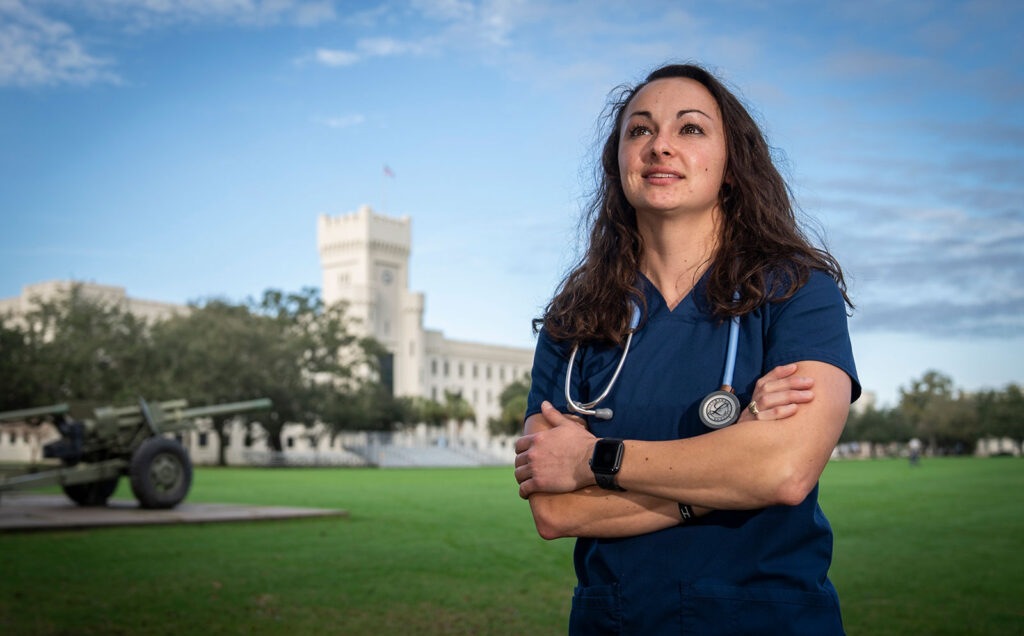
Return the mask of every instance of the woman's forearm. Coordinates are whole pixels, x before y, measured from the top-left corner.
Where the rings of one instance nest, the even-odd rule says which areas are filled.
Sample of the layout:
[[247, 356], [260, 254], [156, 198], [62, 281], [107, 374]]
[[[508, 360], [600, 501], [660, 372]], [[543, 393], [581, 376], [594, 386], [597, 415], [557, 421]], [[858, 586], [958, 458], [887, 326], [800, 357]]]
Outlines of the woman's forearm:
[[[679, 525], [682, 519], [678, 503], [657, 497], [637, 493], [609, 491], [592, 487], [569, 493], [558, 494], [536, 493], [529, 500], [538, 532], [545, 540], [566, 537], [587, 537], [616, 538], [640, 535]], [[694, 508], [695, 516], [706, 514], [710, 509]]]

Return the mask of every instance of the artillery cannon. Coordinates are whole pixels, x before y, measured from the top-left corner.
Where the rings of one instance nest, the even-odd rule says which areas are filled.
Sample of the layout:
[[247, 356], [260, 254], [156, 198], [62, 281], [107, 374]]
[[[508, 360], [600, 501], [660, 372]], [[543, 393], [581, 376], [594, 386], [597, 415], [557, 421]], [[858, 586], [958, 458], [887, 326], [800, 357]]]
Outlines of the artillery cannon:
[[11, 490], [60, 485], [69, 498], [82, 506], [104, 506], [123, 475], [129, 477], [133, 493], [142, 508], [172, 508], [182, 501], [190, 489], [192, 478], [192, 464], [186, 449], [176, 440], [163, 435], [192, 429], [197, 418], [227, 415], [271, 408], [271, 401], [265, 398], [247, 401], [192, 408], [182, 399], [153, 403], [140, 398], [137, 406], [101, 407], [94, 410], [94, 418], [77, 421], [70, 418], [68, 404], [62, 404], [0, 413], [0, 422], [23, 421], [37, 423], [52, 419], [62, 437], [44, 446], [43, 457], [60, 460], [62, 467], [36, 472], [32, 466], [27, 472], [0, 479], [0, 493]]

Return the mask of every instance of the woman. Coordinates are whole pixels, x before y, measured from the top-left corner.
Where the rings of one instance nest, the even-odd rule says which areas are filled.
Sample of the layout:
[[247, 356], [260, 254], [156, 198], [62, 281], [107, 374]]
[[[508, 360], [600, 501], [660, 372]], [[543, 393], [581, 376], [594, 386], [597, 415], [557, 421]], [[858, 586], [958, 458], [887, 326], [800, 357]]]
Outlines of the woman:
[[[797, 228], [786, 185], [773, 165], [766, 141], [740, 102], [702, 67], [671, 64], [655, 71], [611, 105], [609, 134], [603, 149], [601, 185], [590, 207], [594, 220], [588, 250], [546, 309], [537, 347], [524, 437], [516, 442], [516, 476], [542, 537], [578, 536], [574, 559], [578, 580], [570, 621], [571, 633], [843, 634], [837, 595], [827, 577], [832, 547], [832, 532], [817, 502], [817, 482], [845, 423], [849, 405], [860, 393], [846, 325], [846, 297], [841, 269], [827, 252], [812, 247]], [[733, 387], [745, 409], [738, 423], [715, 430], [703, 424], [698, 414], [703, 398], [722, 384], [732, 317], [740, 317]], [[631, 331], [630, 349], [613, 389], [601, 405], [612, 410], [611, 419], [573, 414], [564, 388], [571, 352], [579, 344], [568, 392], [576, 403], [593, 401], [609, 383]], [[630, 329], [633, 307], [639, 308], [640, 325]]]

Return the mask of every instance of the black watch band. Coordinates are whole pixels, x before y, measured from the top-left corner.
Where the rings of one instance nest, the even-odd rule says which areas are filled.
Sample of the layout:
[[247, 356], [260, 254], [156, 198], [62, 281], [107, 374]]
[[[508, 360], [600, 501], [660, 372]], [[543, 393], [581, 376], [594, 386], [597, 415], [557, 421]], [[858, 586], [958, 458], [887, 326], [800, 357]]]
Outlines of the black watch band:
[[602, 489], [616, 491], [625, 491], [625, 489], [619, 486], [616, 482], [616, 474], [602, 473], [595, 472], [594, 474], [597, 485]]

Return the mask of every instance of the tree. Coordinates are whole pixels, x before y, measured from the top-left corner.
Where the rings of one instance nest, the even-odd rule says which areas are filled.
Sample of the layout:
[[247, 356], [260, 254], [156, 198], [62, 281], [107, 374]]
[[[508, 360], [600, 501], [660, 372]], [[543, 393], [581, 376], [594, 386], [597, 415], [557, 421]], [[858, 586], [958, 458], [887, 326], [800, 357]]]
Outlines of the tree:
[[413, 397], [411, 403], [414, 420], [417, 422], [423, 422], [429, 425], [436, 426], [442, 426], [447, 419], [445, 406], [433, 399], [418, 397]]
[[528, 397], [531, 385], [531, 381], [529, 375], [524, 375], [522, 378], [515, 380], [504, 388], [499, 396], [499, 403], [501, 411], [498, 417], [490, 419], [489, 426], [492, 434], [499, 435], [505, 434], [514, 435], [520, 434], [523, 429], [523, 422], [527, 407]]
[[472, 421], [475, 417], [475, 413], [471, 405], [462, 397], [461, 393], [445, 390], [445, 396], [444, 411], [446, 419], [455, 421], [460, 432], [464, 422]]
[[900, 387], [900, 408], [907, 420], [914, 434], [928, 440], [930, 449], [936, 450], [939, 424], [934, 417], [941, 406], [951, 401], [953, 389], [952, 379], [938, 371], [929, 370], [919, 379], [912, 380], [908, 389]]
[[13, 410], [34, 406], [40, 406], [54, 399], [45, 396], [40, 385], [38, 367], [35, 354], [36, 350], [30, 341], [28, 333], [9, 317], [0, 316], [0, 386], [4, 387], [0, 394], [0, 411]]
[[1002, 391], [992, 390], [981, 392], [975, 396], [975, 400], [980, 432], [984, 435], [999, 438], [1005, 437], [1020, 441], [1024, 440], [1024, 394], [1019, 386], [1015, 384], [1009, 384]]
[[86, 296], [79, 285], [73, 285], [64, 293], [51, 300], [37, 300], [29, 311], [18, 318], [5, 317], [0, 328], [0, 343], [3, 353], [0, 371], [4, 389], [0, 394], [0, 410], [22, 408], [61, 402], [71, 402], [82, 408], [114, 403], [133, 402], [149, 388], [150, 351], [145, 321], [129, 313], [117, 304]]
[[845, 428], [840, 439], [841, 442], [869, 442], [873, 445], [887, 444], [896, 441], [905, 441], [912, 436], [906, 421], [899, 409], [893, 408], [876, 409], [873, 405], [860, 412], [851, 411]]
[[[367, 389], [355, 370], [365, 362], [361, 342], [350, 332], [343, 305], [325, 307], [315, 289], [307, 288], [298, 293], [285, 293], [268, 289], [259, 303], [234, 304], [224, 300], [211, 300], [195, 305], [187, 316], [178, 316], [153, 326], [153, 340], [159, 362], [159, 385], [166, 395], [183, 397], [196, 404], [227, 402], [263, 397], [272, 399], [273, 411], [259, 420], [268, 433], [267, 441], [274, 450], [281, 450], [280, 432], [284, 424], [290, 422], [312, 425], [325, 415], [334, 415], [361, 403], [354, 396]], [[214, 427], [221, 441], [220, 463], [224, 463], [227, 418], [214, 418]]]
[[973, 399], [961, 391], [954, 390], [952, 378], [933, 370], [925, 373], [921, 379], [912, 381], [910, 387], [900, 389], [901, 398], [900, 409], [910, 425], [913, 434], [927, 439], [932, 452], [943, 451], [961, 452], [975, 441], [980, 433], [978, 412]]

